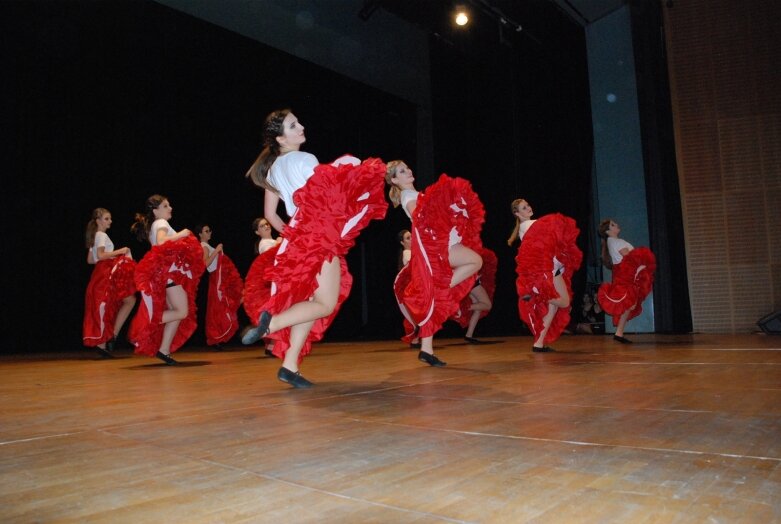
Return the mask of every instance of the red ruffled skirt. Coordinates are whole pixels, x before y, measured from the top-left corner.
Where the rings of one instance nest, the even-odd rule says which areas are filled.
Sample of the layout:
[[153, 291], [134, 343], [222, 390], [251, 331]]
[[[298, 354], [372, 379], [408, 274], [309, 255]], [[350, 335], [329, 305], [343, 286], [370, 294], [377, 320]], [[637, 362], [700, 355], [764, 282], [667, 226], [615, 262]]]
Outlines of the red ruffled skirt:
[[[418, 337], [433, 336], [447, 319], [455, 314], [461, 301], [470, 291], [477, 275], [466, 279], [451, 289], [452, 269], [449, 262], [449, 246], [450, 232], [454, 227], [462, 239], [461, 244], [479, 253], [483, 250], [480, 235], [485, 214], [483, 206], [468, 181], [460, 178], [451, 178], [443, 174], [436, 182], [419, 195], [412, 222], [412, 242], [410, 262], [400, 273], [393, 288], [401, 310], [410, 323], [419, 326]], [[409, 341], [413, 340], [413, 333], [409, 330], [402, 340]]]
[[135, 353], [153, 357], [159, 349], [163, 333], [162, 315], [166, 308], [166, 287], [169, 280], [182, 287], [187, 294], [188, 306], [188, 316], [180, 322], [171, 346], [172, 353], [183, 345], [197, 327], [195, 298], [199, 280], [205, 268], [203, 261], [203, 250], [200, 243], [195, 236], [191, 235], [179, 240], [166, 242], [152, 247], [138, 264], [135, 274], [135, 285], [141, 293], [141, 299], [138, 310], [131, 323], [129, 339], [135, 347]]
[[[582, 263], [582, 253], [576, 243], [579, 230], [572, 218], [557, 213], [544, 216], [536, 220], [526, 233], [516, 256], [516, 267], [517, 275], [516, 286], [519, 297], [518, 305], [520, 317], [536, 338], [544, 328], [543, 319], [548, 312], [549, 301], [560, 297], [553, 284], [554, 270], [554, 257], [564, 265], [562, 274], [571, 302], [572, 296], [571, 279]], [[566, 308], [559, 308], [553, 318], [543, 343], [547, 344], [557, 340], [570, 321], [571, 306]], [[530, 295], [531, 299], [527, 301], [521, 299], [526, 295]]]
[[83, 344], [88, 347], [93, 347], [105, 343], [114, 337], [114, 323], [123, 299], [135, 293], [134, 275], [136, 264], [131, 258], [124, 256], [98, 261], [93, 270], [85, 295], [85, 308], [83, 326]]
[[412, 342], [417, 336], [414, 332], [414, 321], [411, 315], [407, 309], [403, 301], [404, 290], [408, 287], [411, 281], [411, 270], [408, 262], [398, 273], [394, 281], [394, 293], [400, 310], [403, 316], [403, 326], [405, 335], [401, 338], [406, 342]]
[[256, 256], [250, 267], [245, 279], [243, 307], [247, 315], [252, 322], [256, 324], [264, 305], [271, 298], [271, 282], [264, 278], [264, 274], [267, 268], [273, 267], [279, 244]]
[[[260, 279], [248, 276], [245, 297], [247, 311], [253, 322], [257, 322], [260, 311], [267, 311], [274, 315], [284, 311], [294, 304], [311, 299], [317, 287], [317, 277], [324, 262], [339, 258], [341, 270], [339, 295], [335, 309], [329, 316], [316, 320], [300, 352], [299, 361], [310, 352], [312, 343], [321, 340], [350, 291], [352, 280], [344, 256], [354, 244], [359, 233], [371, 220], [384, 218], [388, 206], [383, 193], [384, 185], [385, 165], [381, 160], [370, 158], [358, 165], [344, 164], [338, 166], [319, 164], [305, 186], [294, 192], [293, 199], [299, 210], [285, 229], [283, 241], [276, 250], [273, 263], [264, 267], [260, 273], [262, 280], [271, 283], [270, 295], [258, 309], [255, 305], [263, 293], [262, 285], [256, 286]], [[274, 354], [281, 359], [289, 347], [290, 328], [284, 328], [266, 337], [274, 341]], [[261, 255], [255, 259], [260, 264]]]
[[627, 320], [634, 318], [642, 312], [642, 303], [652, 290], [656, 265], [655, 255], [648, 248], [638, 247], [628, 253], [619, 264], [614, 265], [612, 272], [612, 283], [603, 283], [600, 287], [598, 293], [598, 301], [603, 310], [613, 317], [613, 324], [617, 326], [621, 315], [628, 310], [630, 310]]
[[238, 329], [237, 311], [241, 303], [244, 285], [237, 269], [229, 257], [220, 252], [217, 259], [217, 267], [209, 276], [209, 286], [205, 328], [207, 344], [212, 345], [228, 342]]
[[[479, 253], [482, 257], [483, 263], [482, 267], [479, 273], [480, 285], [485, 288], [490, 300], [493, 301], [495, 290], [495, 281], [498, 261], [494, 251], [484, 247]], [[462, 299], [457, 312], [452, 319], [459, 323], [462, 328], [467, 328], [473, 312], [469, 309], [473, 303], [468, 292], [467, 295]], [[480, 318], [484, 318], [490, 311], [481, 311]]]

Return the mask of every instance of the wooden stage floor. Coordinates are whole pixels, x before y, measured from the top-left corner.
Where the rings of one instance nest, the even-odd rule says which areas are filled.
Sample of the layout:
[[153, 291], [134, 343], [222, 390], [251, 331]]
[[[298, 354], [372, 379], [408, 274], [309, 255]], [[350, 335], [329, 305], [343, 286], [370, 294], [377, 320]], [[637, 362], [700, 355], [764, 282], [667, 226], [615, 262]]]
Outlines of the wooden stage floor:
[[474, 347], [457, 340], [437, 340], [437, 354], [450, 365], [439, 370], [416, 361], [416, 352], [395, 341], [320, 344], [302, 366], [305, 376], [318, 385], [310, 390], [293, 390], [275, 379], [279, 361], [264, 357], [260, 349], [233, 348], [220, 352], [190, 347], [176, 354], [183, 365], [171, 368], [123, 351], [115, 360], [96, 360], [91, 352], [0, 359], [2, 404], [0, 419], [0, 521], [8, 522], [227, 522], [404, 522], [781, 522], [781, 336], [636, 335], [632, 346], [615, 344], [609, 336], [562, 337], [554, 354], [531, 354], [531, 337], [511, 337]]

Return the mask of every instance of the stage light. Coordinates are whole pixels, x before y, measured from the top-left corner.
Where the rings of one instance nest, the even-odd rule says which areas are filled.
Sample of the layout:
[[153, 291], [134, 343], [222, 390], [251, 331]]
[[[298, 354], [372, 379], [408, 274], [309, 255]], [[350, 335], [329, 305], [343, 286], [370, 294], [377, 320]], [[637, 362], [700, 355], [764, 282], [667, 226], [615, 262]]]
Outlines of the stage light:
[[462, 27], [468, 25], [469, 19], [468, 12], [461, 6], [456, 8], [454, 20], [457, 25]]

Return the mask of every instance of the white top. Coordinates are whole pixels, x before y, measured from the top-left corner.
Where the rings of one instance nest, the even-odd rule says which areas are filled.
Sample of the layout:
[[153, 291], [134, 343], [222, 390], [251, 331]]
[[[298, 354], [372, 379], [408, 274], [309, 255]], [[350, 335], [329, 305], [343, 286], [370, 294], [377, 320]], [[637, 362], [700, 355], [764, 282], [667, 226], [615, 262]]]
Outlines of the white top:
[[293, 193], [305, 185], [309, 178], [313, 175], [314, 169], [319, 163], [316, 157], [309, 153], [298, 151], [291, 151], [278, 157], [271, 166], [267, 179], [268, 183], [278, 190], [281, 199], [285, 204], [286, 211], [289, 217], [293, 217], [297, 209], [293, 202]]
[[105, 252], [109, 252], [114, 251], [114, 245], [110, 238], [105, 232], [97, 231], [95, 237], [92, 249], [92, 253], [93, 259], [96, 264], [99, 260], [98, 255], [98, 248], [103, 247]]
[[163, 219], [156, 219], [153, 223], [150, 229], [149, 239], [152, 246], [157, 245], [157, 234], [158, 230], [162, 229], [166, 230], [168, 236], [175, 235], [176, 231], [170, 226], [167, 220]]
[[405, 189], [401, 191], [400, 198], [400, 202], [402, 207], [408, 218], [412, 219], [411, 215], [407, 208], [407, 204], [412, 201], [416, 201], [420, 192], [410, 189]]
[[411, 250], [407, 249], [404, 249], [402, 253], [402, 263], [405, 267], [408, 264], [411, 258]]
[[276, 239], [269, 238], [267, 239], [261, 239], [258, 245], [258, 254], [262, 253], [274, 247], [277, 243]]
[[527, 220], [520, 223], [519, 232], [519, 239], [522, 241], [526, 233], [533, 223], [536, 222], [536, 219], [533, 220], [529, 219], [531, 220]]
[[630, 250], [634, 249], [632, 245], [626, 241], [620, 238], [608, 237], [607, 240], [607, 244], [608, 252], [614, 265], [619, 263], [623, 260], [623, 255], [619, 251], [627, 247]]
[[[214, 272], [217, 267], [219, 257], [215, 257], [207, 268], [208, 272]], [[202, 246], [207, 248], [209, 257], [215, 250], [215, 248], [205, 242], [201, 242]]]

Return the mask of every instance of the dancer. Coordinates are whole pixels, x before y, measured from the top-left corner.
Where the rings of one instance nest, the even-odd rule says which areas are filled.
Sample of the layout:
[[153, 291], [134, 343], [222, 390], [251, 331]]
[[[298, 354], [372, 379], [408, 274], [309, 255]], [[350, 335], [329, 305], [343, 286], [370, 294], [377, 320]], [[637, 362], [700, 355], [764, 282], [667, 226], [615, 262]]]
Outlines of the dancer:
[[393, 286], [401, 311], [415, 328], [402, 339], [408, 342], [419, 336], [422, 345], [417, 359], [432, 366], [441, 367], [447, 365], [433, 354], [433, 336], [441, 327], [444, 321], [455, 313], [461, 300], [472, 288], [475, 273], [482, 267], [480, 233], [484, 219], [484, 208], [468, 181], [443, 175], [422, 194], [415, 190], [413, 172], [402, 160], [395, 160], [388, 163], [385, 180], [390, 185], [389, 196], [395, 207], [400, 204], [412, 222], [412, 254], [409, 264], [401, 270]]
[[241, 302], [243, 291], [243, 283], [238, 271], [230, 258], [224, 254], [222, 243], [213, 248], [209, 243], [212, 236], [211, 227], [207, 224], [196, 227], [203, 251], [203, 260], [209, 274], [209, 283], [205, 330], [207, 345], [219, 347], [230, 340], [238, 328], [237, 310]]
[[192, 334], [197, 326], [195, 300], [198, 282], [205, 268], [202, 247], [188, 229], [176, 232], [169, 224], [173, 209], [165, 196], [153, 195], [146, 200], [146, 214], [137, 214], [131, 230], [141, 241], [146, 240], [153, 246], [139, 263], [135, 275], [135, 282], [142, 296], [142, 302], [131, 324], [129, 338], [136, 348], [135, 353], [156, 357], [168, 365], [178, 364], [171, 356]]
[[474, 332], [480, 319], [486, 316], [492, 308], [492, 302], [495, 290], [495, 277], [498, 263], [496, 255], [490, 249], [483, 247], [480, 254], [483, 264], [473, 287], [461, 302], [458, 310], [453, 319], [460, 324], [462, 328], [466, 328], [464, 339], [468, 344], [481, 344], [482, 342], [474, 337]]
[[399, 271], [410, 262], [411, 254], [411, 234], [409, 230], [404, 229], [399, 232], [397, 236], [399, 243], [401, 247], [398, 258], [397, 269]]
[[[400, 246], [397, 262], [398, 273], [394, 282], [394, 290], [397, 289], [399, 276], [401, 276], [405, 287], [409, 280], [409, 272], [401, 272], [411, 259], [411, 234], [409, 230], [403, 229], [396, 235]], [[408, 320], [407, 316], [403, 316], [403, 327], [405, 333], [412, 333], [415, 329], [414, 325]], [[416, 349], [420, 349], [421, 345], [420, 340], [416, 335], [409, 340], [410, 347]]]
[[[273, 239], [271, 224], [264, 218], [256, 218], [253, 222], [253, 230], [258, 237], [255, 246], [256, 257], [247, 274], [245, 285], [245, 301], [243, 302], [245, 311], [250, 318], [257, 318], [262, 306], [271, 297], [271, 282], [265, 280], [263, 275], [267, 267], [273, 266], [276, 255], [276, 249], [282, 238]], [[242, 343], [248, 345], [257, 341], [260, 335], [251, 324], [242, 335]], [[265, 350], [265, 356], [274, 357], [273, 351], [274, 343], [273, 339], [264, 338]]]
[[[300, 374], [299, 365], [311, 349], [311, 343], [320, 340], [348, 295], [352, 282], [344, 256], [353, 245], [358, 234], [371, 220], [383, 218], [387, 208], [382, 192], [382, 174], [386, 166], [379, 159], [368, 159], [361, 163], [356, 157], [343, 157], [331, 164], [319, 164], [315, 156], [299, 150], [305, 140], [304, 127], [288, 108], [268, 114], [263, 127], [264, 148], [246, 175], [258, 186], [265, 189], [264, 217], [285, 238], [276, 250], [274, 262], [261, 273], [263, 280], [271, 282], [270, 297], [258, 307], [256, 297], [249, 297], [256, 283], [248, 273], [245, 307], [250, 317], [258, 319], [258, 326], [245, 335], [248, 341], [270, 336], [274, 341], [274, 354], [284, 360], [277, 374], [278, 379], [296, 388], [306, 388], [314, 385]], [[291, 221], [286, 225], [276, 211], [281, 199]]]
[[88, 250], [88, 263], [95, 264], [85, 295], [85, 308], [83, 326], [83, 344], [88, 347], [96, 347], [99, 354], [105, 358], [113, 358], [112, 352], [118, 335], [136, 302], [133, 276], [136, 265], [127, 246], [115, 250], [114, 245], [106, 232], [112, 226], [112, 218], [110, 212], [103, 208], [95, 208], [86, 227], [85, 238]]
[[256, 218], [253, 222], [252, 229], [258, 238], [255, 243], [255, 255], [260, 254], [270, 249], [278, 244], [281, 240], [281, 238], [275, 239], [273, 238], [271, 224], [264, 218]]
[[624, 344], [630, 344], [631, 340], [624, 337], [625, 323], [642, 313], [642, 303], [652, 290], [656, 265], [655, 255], [648, 248], [642, 247], [635, 248], [628, 242], [619, 238], [621, 230], [618, 224], [610, 218], [600, 221], [599, 234], [602, 239], [602, 262], [605, 267], [612, 270], [612, 283], [603, 283], [598, 290], [598, 301], [603, 310], [612, 316], [616, 330], [613, 339]]
[[571, 282], [572, 276], [582, 262], [582, 253], [575, 243], [579, 232], [574, 220], [558, 213], [547, 215], [537, 220], [532, 220], [533, 208], [523, 199], [515, 199], [510, 206], [516, 219], [515, 227], [507, 242], [510, 246], [519, 238], [521, 242], [516, 259], [517, 280], [516, 285], [519, 296], [519, 311], [521, 319], [526, 323], [535, 338], [531, 351], [544, 353], [555, 351], [548, 345], [556, 340], [569, 323], [572, 295]]

